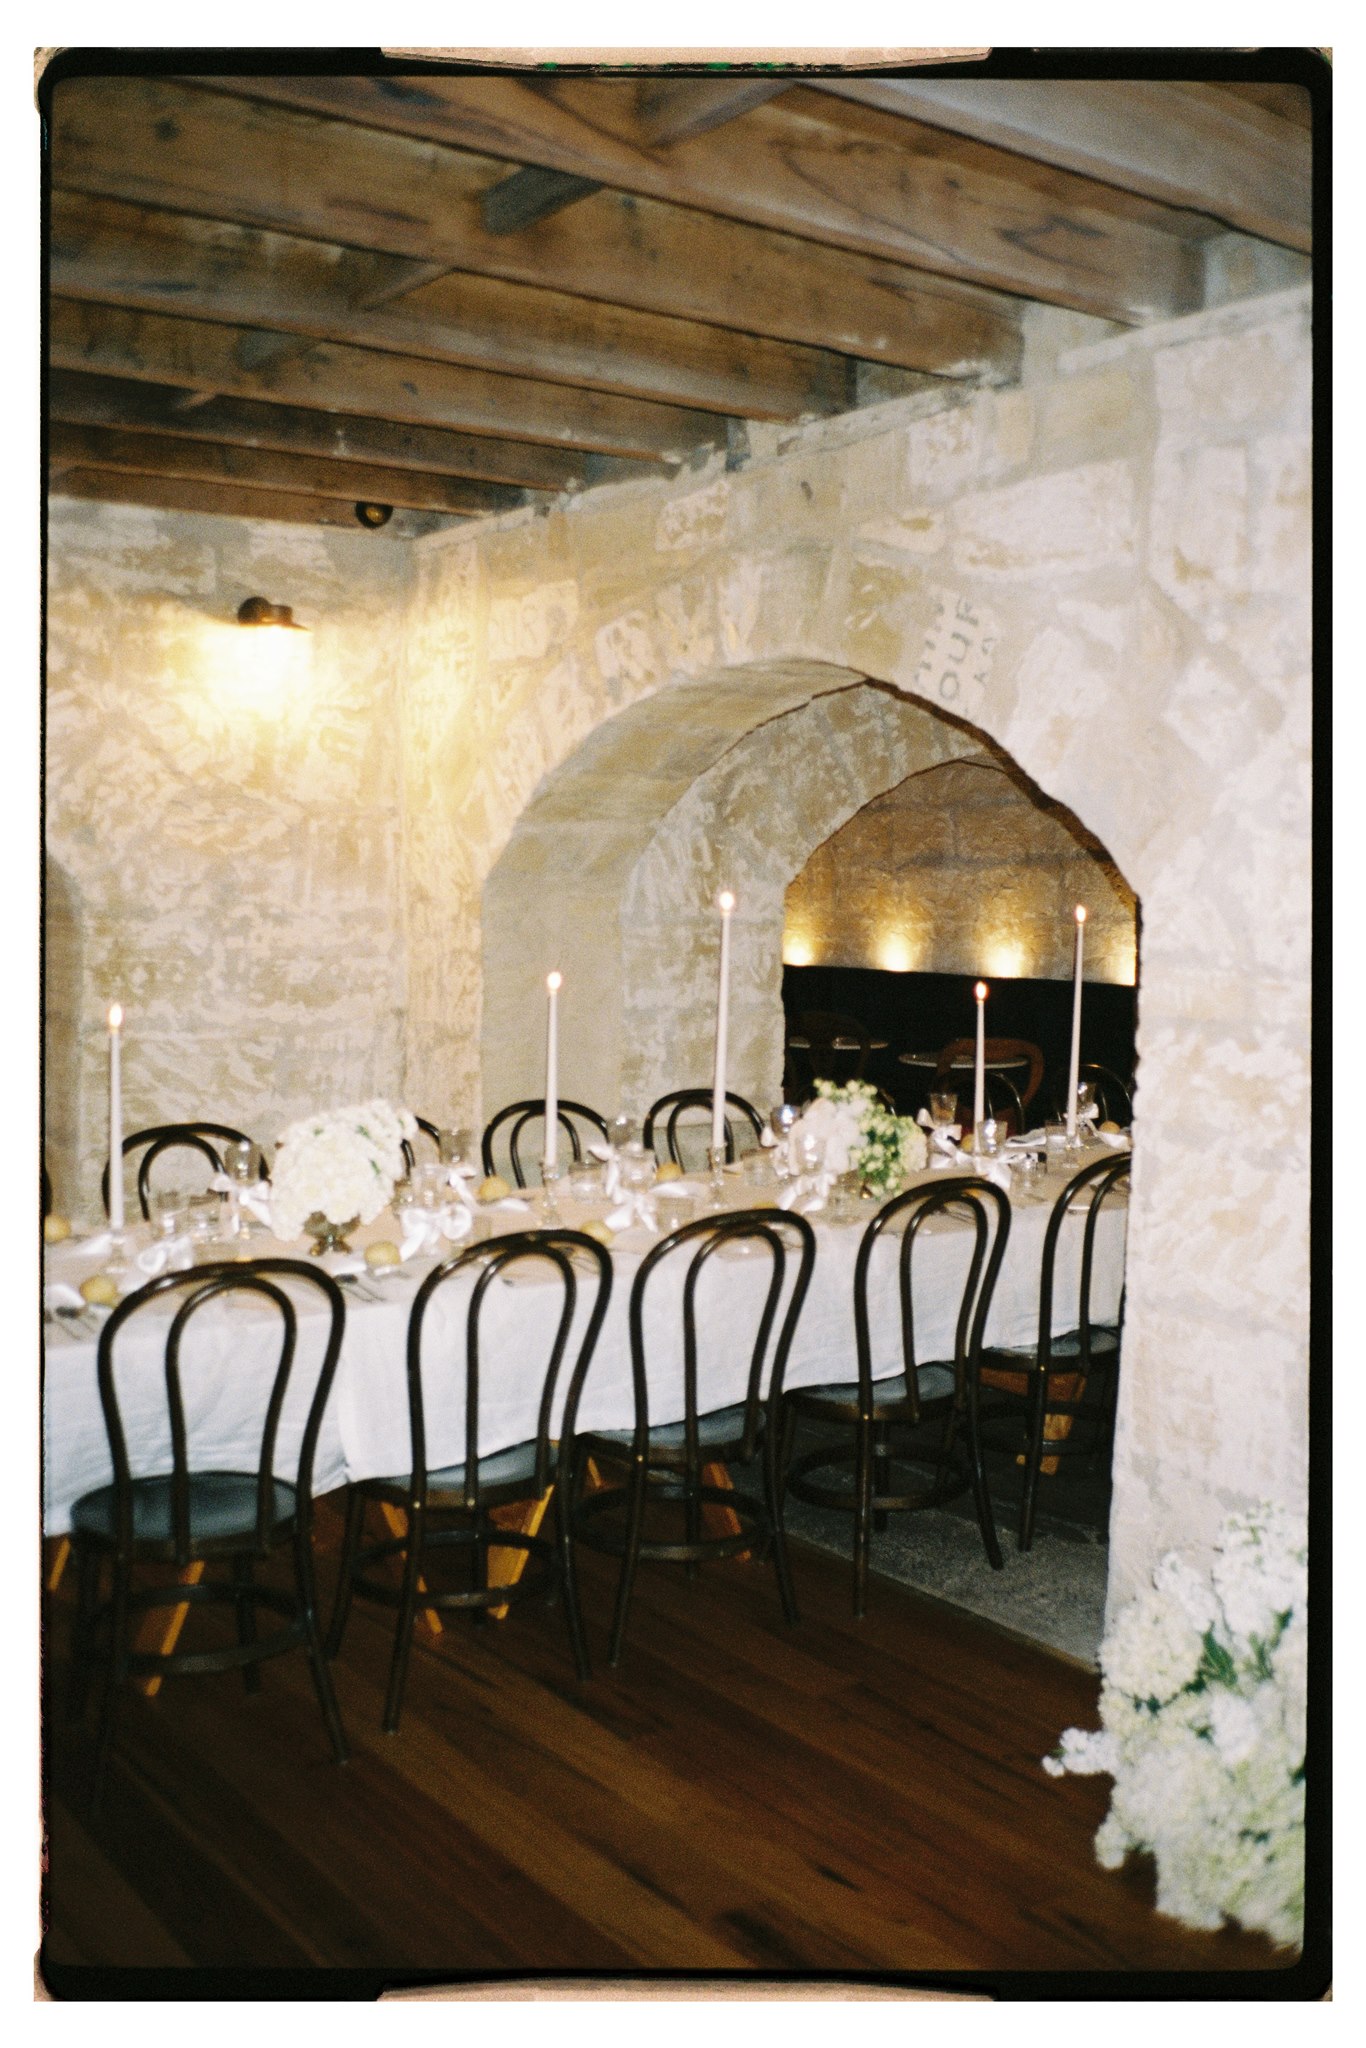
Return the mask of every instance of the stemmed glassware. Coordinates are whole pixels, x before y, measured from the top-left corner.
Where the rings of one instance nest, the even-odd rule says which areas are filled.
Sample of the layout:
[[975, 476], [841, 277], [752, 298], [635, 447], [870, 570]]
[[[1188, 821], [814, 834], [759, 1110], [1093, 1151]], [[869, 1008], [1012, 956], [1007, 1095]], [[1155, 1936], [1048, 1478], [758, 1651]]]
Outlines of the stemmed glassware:
[[254, 1227], [261, 1230], [242, 1203], [242, 1192], [255, 1182], [258, 1176], [260, 1155], [257, 1147], [249, 1140], [236, 1140], [225, 1144], [223, 1151], [224, 1171], [232, 1184], [226, 1201], [227, 1215], [223, 1218], [225, 1234], [230, 1237], [251, 1235]]

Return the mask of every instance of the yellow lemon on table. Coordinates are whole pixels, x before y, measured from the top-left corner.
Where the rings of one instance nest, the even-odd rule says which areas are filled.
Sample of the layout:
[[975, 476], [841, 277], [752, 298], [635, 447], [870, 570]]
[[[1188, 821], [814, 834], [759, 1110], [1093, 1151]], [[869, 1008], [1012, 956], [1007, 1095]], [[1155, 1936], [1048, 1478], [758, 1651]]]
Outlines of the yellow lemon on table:
[[72, 1229], [70, 1221], [65, 1217], [54, 1212], [43, 1219], [43, 1231], [44, 1241], [49, 1244], [56, 1244], [64, 1241], [70, 1237]]
[[480, 1202], [489, 1203], [508, 1197], [512, 1192], [510, 1185], [501, 1175], [491, 1174], [481, 1183], [477, 1192], [477, 1198]]
[[115, 1282], [109, 1274], [101, 1272], [87, 1277], [80, 1285], [79, 1292], [86, 1302], [93, 1305], [114, 1307], [118, 1303], [120, 1296]]
[[392, 1267], [401, 1263], [401, 1253], [399, 1247], [391, 1241], [381, 1239], [367, 1247], [364, 1254], [367, 1265], [372, 1268]]
[[683, 1178], [682, 1167], [671, 1159], [657, 1166], [655, 1178], [657, 1183], [665, 1183]]
[[1099, 1130], [1108, 1134], [1120, 1134], [1121, 1127], [1114, 1121], [1106, 1120], [1099, 1125]]
[[592, 1220], [582, 1225], [582, 1233], [606, 1248], [610, 1248], [615, 1240], [615, 1234], [603, 1221]]

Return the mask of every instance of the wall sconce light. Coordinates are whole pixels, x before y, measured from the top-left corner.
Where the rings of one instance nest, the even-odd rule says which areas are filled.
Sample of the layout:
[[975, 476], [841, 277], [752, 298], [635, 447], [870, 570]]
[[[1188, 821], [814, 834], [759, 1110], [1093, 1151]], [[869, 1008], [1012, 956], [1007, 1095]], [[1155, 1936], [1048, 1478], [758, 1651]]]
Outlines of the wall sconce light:
[[360, 525], [368, 529], [376, 530], [387, 524], [392, 516], [393, 506], [373, 502], [359, 501], [354, 506], [355, 515]]
[[308, 630], [294, 620], [291, 607], [273, 603], [259, 596], [252, 596], [244, 599], [237, 611], [237, 623], [246, 626], [265, 626], [278, 627], [304, 632]]

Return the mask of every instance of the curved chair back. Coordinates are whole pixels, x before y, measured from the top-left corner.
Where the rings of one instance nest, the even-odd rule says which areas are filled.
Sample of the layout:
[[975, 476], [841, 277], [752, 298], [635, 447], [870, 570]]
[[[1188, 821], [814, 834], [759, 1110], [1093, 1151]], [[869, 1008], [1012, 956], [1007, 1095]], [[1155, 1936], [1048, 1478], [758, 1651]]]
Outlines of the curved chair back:
[[1100, 1064], [1092, 1062], [1080, 1064], [1078, 1081], [1091, 1083], [1102, 1119], [1113, 1121], [1126, 1129], [1132, 1124], [1132, 1088], [1110, 1069]]
[[[642, 1142], [647, 1152], [655, 1148], [656, 1127], [662, 1122], [668, 1158], [682, 1167], [695, 1171], [705, 1169], [707, 1148], [710, 1142], [710, 1123], [706, 1123], [702, 1136], [701, 1159], [683, 1157], [683, 1142], [697, 1126], [696, 1120], [685, 1120], [689, 1111], [704, 1110], [710, 1119], [713, 1091], [708, 1088], [691, 1088], [671, 1091], [657, 1099], [648, 1112], [643, 1125]], [[757, 1142], [763, 1130], [763, 1120], [753, 1105], [737, 1093], [726, 1091], [725, 1147], [727, 1162], [735, 1159], [735, 1148], [731, 1112], [747, 1121]]]
[[[1012, 1061], [1011, 1076], [1018, 1091], [1022, 1113], [1028, 1110], [1044, 1079], [1045, 1065], [1042, 1050], [1033, 1042], [1010, 1038], [986, 1038], [984, 1044], [985, 1062]], [[964, 1063], [970, 1069], [975, 1055], [975, 1039], [966, 1037], [953, 1040], [940, 1050], [932, 1087], [939, 1088], [951, 1080], [960, 1090]]]
[[[863, 1079], [871, 1050], [871, 1038], [859, 1020], [847, 1014], [820, 1010], [807, 1010], [797, 1016], [789, 1044], [799, 1073], [805, 1068], [809, 1084], [821, 1079], [843, 1083]], [[793, 1039], [806, 1039], [805, 1047], [793, 1044]]]
[[[533, 1170], [538, 1181], [544, 1146], [544, 1101], [530, 1098], [504, 1106], [487, 1124], [480, 1144], [485, 1175], [497, 1172], [495, 1146], [498, 1141], [506, 1145], [515, 1184], [520, 1188], [528, 1185], [528, 1170]], [[572, 1159], [577, 1162], [583, 1157], [584, 1135], [579, 1126], [586, 1127], [588, 1143], [609, 1138], [606, 1121], [596, 1110], [577, 1102], [561, 1098], [558, 1107], [558, 1123], [568, 1137]], [[533, 1132], [540, 1135], [532, 1158]]]
[[534, 1475], [527, 1483], [527, 1497], [543, 1496], [551, 1482], [555, 1448], [555, 1404], [578, 1307], [580, 1278], [586, 1266], [594, 1292], [584, 1331], [567, 1378], [563, 1418], [557, 1425], [561, 1443], [571, 1440], [578, 1401], [610, 1298], [613, 1274], [610, 1257], [599, 1242], [568, 1228], [513, 1233], [467, 1247], [439, 1264], [418, 1290], [410, 1317], [407, 1344], [407, 1374], [412, 1450], [411, 1499], [418, 1508], [426, 1505], [428, 1485], [426, 1410], [423, 1381], [423, 1333], [428, 1309], [435, 1296], [457, 1276], [471, 1271], [476, 1275], [466, 1314], [463, 1353], [465, 1423], [461, 1504], [474, 1512], [481, 1506], [481, 1460], [486, 1454], [481, 1440], [480, 1395], [483, 1367], [481, 1320], [491, 1290], [511, 1268], [531, 1262], [549, 1263], [558, 1279], [561, 1301], [542, 1385], [536, 1428]]
[[[130, 1323], [166, 1296], [183, 1295], [165, 1335], [164, 1386], [171, 1441], [170, 1544], [176, 1563], [189, 1563], [204, 1547], [191, 1531], [191, 1479], [212, 1469], [196, 1463], [183, 1399], [181, 1361], [185, 1334], [207, 1306], [234, 1294], [274, 1308], [281, 1321], [279, 1352], [262, 1402], [260, 1443], [255, 1461], [255, 1550], [265, 1556], [272, 1527], [277, 1523], [275, 1457], [280, 1420], [294, 1364], [298, 1324], [296, 1305], [282, 1283], [303, 1284], [315, 1291], [329, 1319], [321, 1369], [310, 1398], [294, 1476], [296, 1529], [306, 1541], [311, 1520], [312, 1470], [318, 1435], [340, 1355], [346, 1306], [336, 1280], [311, 1263], [282, 1257], [213, 1265], [160, 1275], [123, 1300], [110, 1316], [100, 1334], [97, 1357], [98, 1383], [114, 1474], [116, 1546], [120, 1557], [131, 1557], [135, 1530], [134, 1488], [138, 1477], [156, 1476], [135, 1471], [128, 1448], [118, 1390], [117, 1340]], [[240, 1529], [234, 1531], [238, 1551], [245, 1547]]]
[[[429, 1139], [434, 1151], [439, 1155], [440, 1127], [432, 1121], [419, 1115], [414, 1118], [419, 1131]], [[401, 1146], [406, 1163], [410, 1173], [415, 1163], [415, 1147], [408, 1139], [402, 1139]]]
[[953, 1363], [955, 1402], [961, 1406], [971, 1399], [990, 1306], [1010, 1231], [1010, 1203], [1001, 1189], [981, 1177], [954, 1178], [950, 1181], [910, 1189], [885, 1204], [863, 1232], [855, 1267], [854, 1297], [856, 1347], [860, 1406], [868, 1420], [873, 1414], [872, 1350], [868, 1287], [870, 1261], [878, 1244], [893, 1224], [903, 1221], [898, 1250], [898, 1285], [905, 1394], [912, 1424], [918, 1423], [921, 1415], [920, 1365], [929, 1361], [917, 1360], [914, 1327], [913, 1259], [919, 1235], [930, 1218], [946, 1213], [966, 1214], [973, 1228], [973, 1242], [966, 1262], [956, 1322]]
[[1084, 1377], [1091, 1368], [1091, 1289], [1097, 1228], [1104, 1205], [1122, 1190], [1127, 1194], [1131, 1171], [1131, 1156], [1126, 1154], [1091, 1162], [1071, 1177], [1054, 1203], [1045, 1234], [1042, 1259], [1037, 1354], [1038, 1369], [1046, 1375], [1052, 1355], [1058, 1241], [1068, 1217], [1080, 1204], [1079, 1198], [1086, 1195], [1079, 1273], [1076, 1323], [1068, 1322], [1068, 1330], [1076, 1329], [1078, 1352], [1066, 1358], [1066, 1370]]
[[[635, 1408], [633, 1449], [644, 1457], [650, 1429], [650, 1397], [646, 1343], [646, 1300], [652, 1283], [663, 1267], [687, 1263], [682, 1288], [683, 1344], [682, 1369], [683, 1439], [686, 1475], [696, 1485], [707, 1455], [699, 1440], [698, 1417], [743, 1402], [744, 1411], [738, 1456], [746, 1461], [753, 1456], [764, 1412], [775, 1430], [787, 1359], [806, 1295], [815, 1258], [815, 1236], [810, 1223], [800, 1215], [765, 1209], [702, 1217], [667, 1235], [642, 1261], [631, 1290], [629, 1321]], [[768, 1255], [769, 1275], [745, 1378], [729, 1387], [721, 1399], [699, 1400], [697, 1296], [701, 1278], [721, 1250], [743, 1242]], [[795, 1254], [797, 1263], [786, 1308], [777, 1324], [790, 1261]]]
[[[232, 1143], [253, 1143], [246, 1134], [234, 1128], [209, 1122], [197, 1121], [148, 1128], [125, 1136], [121, 1153], [126, 1160], [130, 1153], [142, 1150], [137, 1173], [137, 1195], [143, 1219], [150, 1218], [151, 1169], [157, 1159], [168, 1152], [182, 1150], [197, 1153], [207, 1160], [214, 1174], [223, 1172], [222, 1148]], [[106, 1161], [101, 1180], [101, 1196], [106, 1216], [110, 1205], [109, 1167]], [[267, 1166], [262, 1154], [259, 1171], [261, 1179], [267, 1177]]]

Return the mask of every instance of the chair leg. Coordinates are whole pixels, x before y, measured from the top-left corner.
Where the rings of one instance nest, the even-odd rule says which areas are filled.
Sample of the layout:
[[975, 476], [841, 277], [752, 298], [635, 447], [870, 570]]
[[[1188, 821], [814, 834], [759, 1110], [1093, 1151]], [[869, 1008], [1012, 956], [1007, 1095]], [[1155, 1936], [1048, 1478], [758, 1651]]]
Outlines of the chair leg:
[[128, 1612], [130, 1568], [124, 1559], [116, 1557], [113, 1568], [110, 1649], [101, 1704], [100, 1718], [89, 1813], [94, 1817], [99, 1808], [112, 1741], [119, 1685], [126, 1675], [128, 1632]]
[[974, 1499], [981, 1534], [991, 1570], [1003, 1570], [1003, 1559], [997, 1537], [984, 1464], [977, 1393], [974, 1382], [969, 1381], [967, 1424], [968, 1453]]
[[382, 1724], [385, 1732], [397, 1732], [406, 1682], [417, 1603], [419, 1570], [424, 1522], [422, 1514], [409, 1508], [404, 1558], [401, 1597], [388, 1689]]
[[[700, 1541], [702, 1521], [699, 1492], [702, 1476], [700, 1469], [685, 1471], [683, 1482], [684, 1511], [685, 1525], [684, 1532], [686, 1544], [695, 1545]], [[698, 1560], [694, 1557], [686, 1561], [685, 1576], [691, 1583], [698, 1579]]]
[[1035, 1518], [1037, 1489], [1042, 1463], [1045, 1419], [1047, 1402], [1047, 1378], [1039, 1374], [1037, 1387], [1031, 1398], [1025, 1474], [1017, 1548], [1026, 1553], [1032, 1546]]
[[332, 1614], [326, 1638], [325, 1653], [330, 1660], [338, 1656], [353, 1597], [355, 1561], [361, 1538], [364, 1513], [364, 1498], [359, 1489], [353, 1486], [348, 1488], [342, 1549]]
[[800, 1620], [791, 1575], [785, 1533], [782, 1472], [780, 1468], [778, 1442], [782, 1425], [771, 1422], [765, 1431], [763, 1450], [763, 1469], [767, 1504], [770, 1524], [773, 1558], [785, 1620], [789, 1626], [796, 1626]]
[[592, 1676], [583, 1625], [578, 1586], [576, 1557], [571, 1524], [575, 1474], [571, 1471], [554, 1488], [554, 1509], [556, 1517], [556, 1538], [559, 1557], [559, 1576], [568, 1632], [577, 1675], [581, 1682], [587, 1682]]
[[614, 1667], [618, 1664], [638, 1559], [648, 1468], [647, 1459], [643, 1454], [633, 1462], [628, 1488], [627, 1521], [621, 1569], [609, 1648], [609, 1663]]
[[[249, 1555], [240, 1555], [232, 1560], [232, 1583], [243, 1591], [235, 1604], [239, 1644], [244, 1647], [255, 1642], [257, 1633], [254, 1600], [249, 1596], [252, 1585], [252, 1561]], [[259, 1693], [261, 1685], [260, 1662], [243, 1665], [244, 1689], [249, 1693]]]
[[314, 1685], [337, 1763], [346, 1764], [349, 1754], [343, 1730], [329, 1666], [323, 1648], [318, 1623], [315, 1582], [310, 1534], [305, 1530], [296, 1532], [294, 1542], [297, 1596], [305, 1629], [305, 1643]]
[[72, 1630], [72, 1658], [67, 1697], [68, 1718], [74, 1725], [83, 1717], [89, 1693], [95, 1655], [94, 1638], [94, 1618], [98, 1603], [100, 1557], [94, 1546], [77, 1538], [74, 1543], [77, 1581], [77, 1601]]
[[[890, 1489], [890, 1459], [884, 1447], [879, 1447], [873, 1459], [873, 1491], [875, 1496], [885, 1497]], [[872, 1526], [875, 1533], [885, 1533], [888, 1527], [888, 1515], [885, 1510], [874, 1508]]]
[[865, 1612], [872, 1522], [872, 1425], [858, 1424], [856, 1451], [854, 1550], [854, 1618], [862, 1618]]

